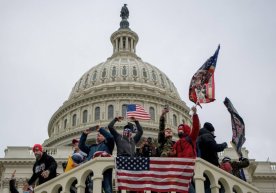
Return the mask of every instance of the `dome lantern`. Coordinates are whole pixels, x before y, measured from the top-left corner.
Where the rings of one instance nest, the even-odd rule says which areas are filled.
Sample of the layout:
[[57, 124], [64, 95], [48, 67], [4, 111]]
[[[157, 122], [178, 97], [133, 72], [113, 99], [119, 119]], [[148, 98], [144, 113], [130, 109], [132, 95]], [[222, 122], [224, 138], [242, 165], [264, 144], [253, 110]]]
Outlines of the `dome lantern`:
[[110, 39], [113, 46], [113, 53], [112, 57], [119, 55], [127, 55], [129, 54], [137, 57], [136, 54], [136, 45], [139, 39], [138, 35], [133, 31], [129, 28], [129, 24], [128, 20], [127, 20], [129, 16], [129, 12], [126, 4], [125, 3], [121, 10], [120, 16], [122, 19], [120, 23], [120, 27], [119, 30], [118, 30], [112, 34]]

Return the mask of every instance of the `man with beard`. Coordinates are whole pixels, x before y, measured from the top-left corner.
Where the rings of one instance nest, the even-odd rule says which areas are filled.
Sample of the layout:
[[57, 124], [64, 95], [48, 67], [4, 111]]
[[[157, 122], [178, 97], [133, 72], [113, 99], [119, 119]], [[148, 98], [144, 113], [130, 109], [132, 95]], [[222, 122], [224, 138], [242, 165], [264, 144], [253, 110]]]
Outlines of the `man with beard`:
[[36, 158], [36, 162], [34, 163], [33, 170], [33, 174], [29, 180], [28, 183], [28, 185], [34, 184], [34, 183], [38, 178], [38, 185], [42, 184], [54, 178], [57, 174], [56, 170], [57, 168], [57, 164], [54, 158], [43, 151], [42, 145], [38, 144], [35, 144], [32, 149]]

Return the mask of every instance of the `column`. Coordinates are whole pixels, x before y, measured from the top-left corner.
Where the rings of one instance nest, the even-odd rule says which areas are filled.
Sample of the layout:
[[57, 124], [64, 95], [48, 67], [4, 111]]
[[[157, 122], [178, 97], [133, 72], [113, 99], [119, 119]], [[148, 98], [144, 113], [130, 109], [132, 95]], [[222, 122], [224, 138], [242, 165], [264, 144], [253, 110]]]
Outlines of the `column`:
[[120, 37], [120, 42], [119, 49], [120, 51], [123, 47], [123, 41], [122, 37]]
[[92, 177], [93, 183], [93, 193], [101, 193], [102, 191], [102, 184], [103, 176], [101, 175], [95, 175]]
[[204, 186], [204, 179], [203, 178], [194, 176], [194, 179], [196, 192], [204, 192], [205, 191]]
[[85, 193], [85, 185], [80, 185], [82, 184], [78, 185], [79, 184], [76, 185], [77, 189], [77, 193]]
[[129, 51], [129, 42], [128, 44], [129, 40], [129, 37], [126, 37], [126, 50]]

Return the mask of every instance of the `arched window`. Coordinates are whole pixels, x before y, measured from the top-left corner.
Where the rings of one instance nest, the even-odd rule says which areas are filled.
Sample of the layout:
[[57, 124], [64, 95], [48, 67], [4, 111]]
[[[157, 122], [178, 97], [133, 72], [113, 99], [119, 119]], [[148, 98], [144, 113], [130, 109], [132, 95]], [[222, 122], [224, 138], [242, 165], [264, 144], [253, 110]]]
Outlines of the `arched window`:
[[122, 106], [122, 116], [125, 117], [126, 117], [127, 107], [127, 105], [125, 104], [123, 105]]
[[100, 120], [100, 107], [96, 107], [95, 110], [95, 121], [98, 120]]
[[72, 118], [72, 126], [76, 126], [77, 116], [75, 113]]
[[177, 117], [174, 113], [173, 116], [173, 126], [177, 127], [175, 126], [177, 126]]
[[151, 118], [151, 120], [155, 121], [155, 111], [154, 107], [150, 107], [149, 111]]
[[152, 77], [155, 82], [156, 80], [156, 75], [155, 71], [152, 71]]
[[114, 115], [114, 109], [113, 105], [109, 105], [108, 108], [108, 120], [113, 119]]
[[106, 69], [105, 67], [102, 73], [102, 76], [103, 78], [106, 77], [106, 72], [107, 74]]
[[147, 73], [145, 68], [143, 68], [143, 77], [146, 78], [147, 78]]
[[97, 71], [95, 71], [92, 78], [94, 82], [95, 80], [96, 82], [97, 72]]
[[123, 66], [122, 73], [123, 76], [126, 76], [127, 74], [126, 66]]
[[137, 76], [137, 70], [135, 66], [133, 68], [133, 76]]
[[116, 76], [116, 67], [114, 65], [112, 71], [112, 76]]
[[64, 120], [63, 128], [66, 129], [67, 125], [67, 119]]
[[85, 123], [87, 123], [88, 117], [88, 112], [89, 111], [85, 110], [83, 112], [82, 122]]

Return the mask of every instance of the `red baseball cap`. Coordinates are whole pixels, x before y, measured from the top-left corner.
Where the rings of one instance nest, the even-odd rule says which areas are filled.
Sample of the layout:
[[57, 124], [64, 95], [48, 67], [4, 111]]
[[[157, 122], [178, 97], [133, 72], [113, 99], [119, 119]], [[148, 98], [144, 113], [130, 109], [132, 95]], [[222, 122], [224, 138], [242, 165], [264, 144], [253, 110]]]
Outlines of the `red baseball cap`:
[[42, 145], [40, 144], [34, 144], [34, 145], [32, 149], [33, 151], [38, 150], [42, 152], [43, 150]]

